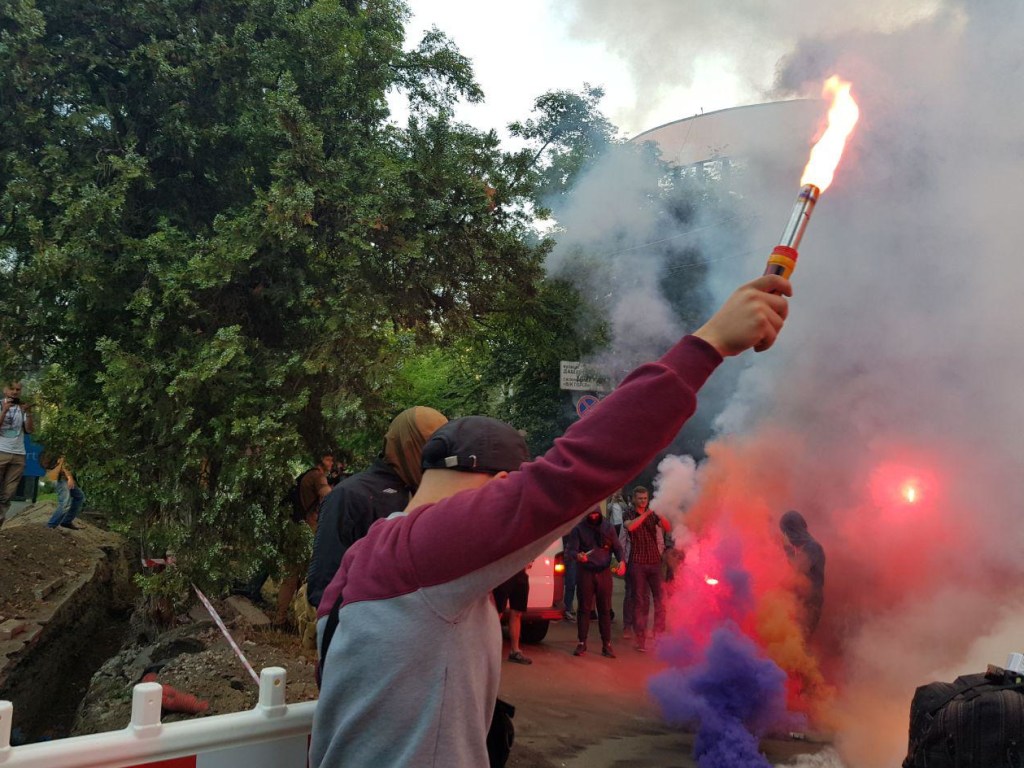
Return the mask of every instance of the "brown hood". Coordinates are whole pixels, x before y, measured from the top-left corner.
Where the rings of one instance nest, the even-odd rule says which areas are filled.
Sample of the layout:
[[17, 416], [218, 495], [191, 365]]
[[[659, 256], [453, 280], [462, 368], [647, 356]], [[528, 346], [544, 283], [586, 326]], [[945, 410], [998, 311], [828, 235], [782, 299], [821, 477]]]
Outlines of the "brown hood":
[[385, 436], [384, 458], [395, 470], [404, 483], [412, 489], [417, 488], [422, 478], [421, 461], [421, 454], [424, 444], [437, 429], [447, 423], [448, 419], [438, 411], [432, 408], [423, 406], [415, 406], [400, 413], [392, 422]]

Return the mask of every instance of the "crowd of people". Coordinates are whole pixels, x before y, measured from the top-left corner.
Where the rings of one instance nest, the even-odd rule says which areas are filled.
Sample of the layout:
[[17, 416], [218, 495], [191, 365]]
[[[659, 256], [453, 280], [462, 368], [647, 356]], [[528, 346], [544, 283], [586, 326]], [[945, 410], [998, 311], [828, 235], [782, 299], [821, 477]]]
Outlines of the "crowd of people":
[[[604, 657], [616, 658], [611, 635], [612, 569], [627, 579], [622, 624], [642, 653], [665, 627], [665, 583], [679, 563], [669, 521], [650, 508], [648, 489], [635, 486], [628, 506], [619, 492], [674, 438], [696, 406], [696, 393], [725, 357], [770, 347], [785, 320], [790, 284], [779, 276], [766, 276], [741, 287], [701, 329], [683, 339], [656, 362], [638, 368], [539, 458], [530, 461], [523, 435], [503, 422], [477, 415], [448, 421], [433, 409], [417, 407], [400, 415], [389, 431], [377, 464], [337, 485], [322, 501], [308, 577], [308, 598], [316, 607], [321, 689], [310, 746], [310, 765], [362, 764], [487, 766], [489, 733], [494, 727], [503, 643], [497, 610], [510, 603], [510, 662], [531, 663], [518, 646], [515, 618], [524, 606], [522, 570], [558, 536], [565, 537], [565, 618], [577, 621], [577, 657], [587, 653], [591, 615], [597, 619]], [[794, 563], [808, 552], [807, 539], [789, 537]]]
[[[587, 654], [591, 621], [597, 620], [602, 656], [613, 659], [613, 574], [625, 578], [621, 636], [643, 653], [666, 628], [665, 590], [683, 556], [673, 543], [671, 522], [652, 508], [647, 487], [631, 487], [628, 504], [622, 491], [676, 435], [695, 409], [697, 392], [726, 356], [770, 348], [786, 317], [789, 282], [777, 276], [766, 276], [741, 287], [701, 329], [684, 338], [657, 361], [639, 367], [540, 457], [530, 460], [523, 433], [496, 419], [475, 415], [451, 420], [433, 408], [418, 405], [402, 412], [389, 424], [378, 459], [364, 471], [347, 477], [332, 453], [324, 450], [294, 484], [292, 522], [282, 542], [283, 567], [274, 622], [284, 625], [304, 574], [303, 601], [315, 626], [322, 686], [312, 734], [310, 765], [488, 765], [487, 734], [495, 712], [503, 641], [499, 615], [509, 608], [509, 662], [530, 665], [518, 642], [530, 584], [524, 568], [561, 535], [564, 553], [564, 618], [577, 624], [576, 657]], [[24, 434], [32, 431], [31, 409], [20, 401], [20, 383], [6, 385], [0, 419], [0, 524], [24, 466]], [[820, 617], [824, 556], [798, 512], [788, 512], [781, 523], [789, 557], [812, 585], [803, 599], [809, 635]], [[50, 527], [72, 527], [84, 498], [69, 465], [61, 459], [54, 468], [59, 500]]]

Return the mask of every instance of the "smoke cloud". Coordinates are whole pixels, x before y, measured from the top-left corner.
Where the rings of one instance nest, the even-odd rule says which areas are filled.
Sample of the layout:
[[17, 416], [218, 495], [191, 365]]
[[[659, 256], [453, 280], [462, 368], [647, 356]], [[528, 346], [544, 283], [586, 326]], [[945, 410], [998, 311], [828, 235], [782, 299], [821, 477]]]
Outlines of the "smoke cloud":
[[600, 41], [629, 65], [636, 89], [632, 120], [649, 117], [650, 107], [678, 88], [702, 87], [701, 78], [714, 78], [716, 87], [745, 97], [744, 104], [763, 100], [774, 92], [773, 76], [777, 62], [804, 40], [830, 39], [839, 34], [898, 32], [941, 11], [941, 0], [908, 0], [895, 4], [877, 0], [849, 3], [838, 0], [796, 4], [785, 0], [734, 0], [726, 4], [710, 0], [691, 0], [685, 4], [668, 0], [641, 0], [628, 4], [605, 0], [572, 0], [563, 10], [567, 17], [570, 34], [584, 41]]
[[[852, 82], [863, 115], [832, 187], [824, 193], [802, 245], [788, 325], [772, 351], [725, 363], [742, 370], [734, 395], [716, 421], [720, 433], [697, 472], [683, 461], [665, 465], [654, 507], [670, 516], [688, 545], [670, 616], [672, 635], [703, 642], [673, 662], [679, 674], [699, 675], [711, 636], [731, 623], [786, 674], [788, 711], [807, 714], [811, 726], [834, 734], [838, 756], [799, 764], [878, 768], [899, 764], [906, 749], [909, 705], [915, 686], [1004, 663], [1007, 652], [1023, 650], [1018, 604], [1006, 595], [1024, 576], [1019, 512], [1024, 506], [1024, 410], [1019, 405], [1024, 356], [1018, 353], [1024, 322], [1024, 262], [1019, 253], [1024, 237], [1024, 139], [1021, 135], [1024, 5], [1001, 2], [900, 4], [899, 14], [878, 3], [799, 5], [779, 2], [622, 4], [577, 0], [576, 33], [596, 38], [614, 27], [621, 53], [642, 51], [633, 66], [649, 75], [649, 88], [692, 72], [683, 63], [701, 55], [723, 55], [760, 93], [813, 96], [834, 71]], [[814, 126], [794, 124], [803, 146], [753, 147], [733, 185], [742, 223], [695, 234], [709, 260], [704, 287], [716, 297], [759, 273], [788, 216]], [[799, 607], [791, 596], [801, 586], [783, 556], [777, 520], [786, 509], [800, 509], [828, 556], [823, 620], [809, 645], [799, 635]], [[651, 350], [686, 326], [663, 322], [671, 313], [652, 311], [655, 327], [640, 326], [637, 314], [615, 325], [615, 352], [624, 363], [634, 349]], [[662, 303], [657, 277], [670, 268], [653, 253], [643, 265], [617, 252], [607, 268], [634, 277], [636, 292]], [[749, 602], [723, 604], [707, 597], [706, 571], [713, 567], [747, 579]], [[640, 228], [634, 243], [676, 235]], [[601, 215], [607, 227], [609, 210], [631, 207], [621, 193]], [[703, 224], [713, 224], [717, 212], [704, 212]]]

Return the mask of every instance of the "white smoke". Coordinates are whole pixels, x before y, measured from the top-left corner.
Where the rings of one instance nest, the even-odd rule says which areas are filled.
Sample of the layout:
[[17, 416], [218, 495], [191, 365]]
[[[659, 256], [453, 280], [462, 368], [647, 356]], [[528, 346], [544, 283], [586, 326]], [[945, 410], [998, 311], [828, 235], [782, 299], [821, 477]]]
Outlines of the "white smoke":
[[682, 522], [683, 515], [698, 493], [697, 476], [697, 465], [692, 457], [668, 455], [658, 464], [658, 473], [651, 502], [652, 509], [656, 509], [660, 515], [665, 516], [674, 526]]
[[[736, 397], [719, 424], [751, 442], [771, 428], [792, 436], [795, 446], [782, 455], [765, 448], [760, 460], [786, 476], [792, 498], [772, 500], [803, 511], [829, 555], [821, 643], [834, 658], [840, 687], [837, 746], [849, 768], [880, 768], [898, 764], [906, 749], [909, 702], [916, 685], [979, 670], [1021, 648], [1002, 604], [1007, 585], [1024, 578], [1019, 510], [1024, 507], [1024, 410], [1021, 406], [1024, 261], [1024, 217], [1018, 212], [1024, 196], [1024, 47], [1024, 6], [1007, 2], [900, 4], [901, 13], [876, 16], [880, 3], [796, 5], [782, 2], [616, 4], [578, 0], [577, 34], [614, 36], [619, 51], [635, 51], [635, 67], [651, 76], [649, 87], [687, 71], [680, 61], [705, 53], [724, 56], [760, 92], [810, 96], [833, 71], [852, 81], [863, 116], [832, 187], [824, 193], [802, 246], [789, 322], [776, 347], [762, 356], [748, 354]], [[758, 273], [787, 216], [806, 153], [769, 153], [752, 156], [738, 192], [750, 216], [748, 244], [711, 265], [710, 288], [721, 294]], [[886, 493], [903, 472], [924, 478], [919, 504], [902, 507]], [[632, 325], [623, 323], [615, 344], [629, 350]], [[664, 339], [665, 327], [647, 337]], [[637, 239], [659, 237], [646, 230]]]
[[826, 748], [819, 753], [807, 755], [801, 755], [784, 764], [779, 764], [776, 768], [846, 768], [839, 756], [832, 748]]
[[609, 0], [570, 0], [563, 9], [571, 36], [586, 42], [600, 41], [629, 65], [636, 88], [634, 110], [631, 119], [642, 118], [650, 108], [681, 88], [705, 90], [699, 80], [712, 78], [716, 87], [746, 97], [741, 103], [761, 102], [773, 91], [775, 64], [803, 39], [826, 39], [849, 33], [894, 33], [941, 12], [942, 0], [906, 0], [896, 3], [872, 0], [856, 3], [828, 0], [812, 3], [795, 3], [790, 0], [732, 0], [726, 4], [715, 0], [690, 0], [684, 3], [671, 0], [639, 0], [630, 4]]

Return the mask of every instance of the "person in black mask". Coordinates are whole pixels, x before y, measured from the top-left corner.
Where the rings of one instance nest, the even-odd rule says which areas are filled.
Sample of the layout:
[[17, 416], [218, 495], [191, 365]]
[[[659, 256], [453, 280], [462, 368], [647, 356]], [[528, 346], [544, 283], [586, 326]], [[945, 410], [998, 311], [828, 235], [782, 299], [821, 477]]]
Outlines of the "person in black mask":
[[798, 511], [790, 510], [785, 513], [780, 520], [780, 528], [786, 539], [784, 546], [789, 561], [803, 578], [798, 593], [803, 615], [801, 617], [805, 639], [809, 639], [816, 629], [820, 619], [823, 603], [825, 560], [825, 553], [821, 546], [808, 531], [806, 520]]
[[611, 612], [612, 590], [611, 557], [613, 552], [619, 563], [617, 573], [621, 577], [625, 572], [625, 555], [613, 525], [602, 517], [600, 507], [596, 506], [569, 532], [564, 556], [576, 562], [580, 606], [577, 613], [578, 643], [573, 655], [580, 656], [586, 653], [591, 615], [596, 600], [600, 635], [602, 640], [602, 655], [609, 658], [616, 658], [611, 643]]

